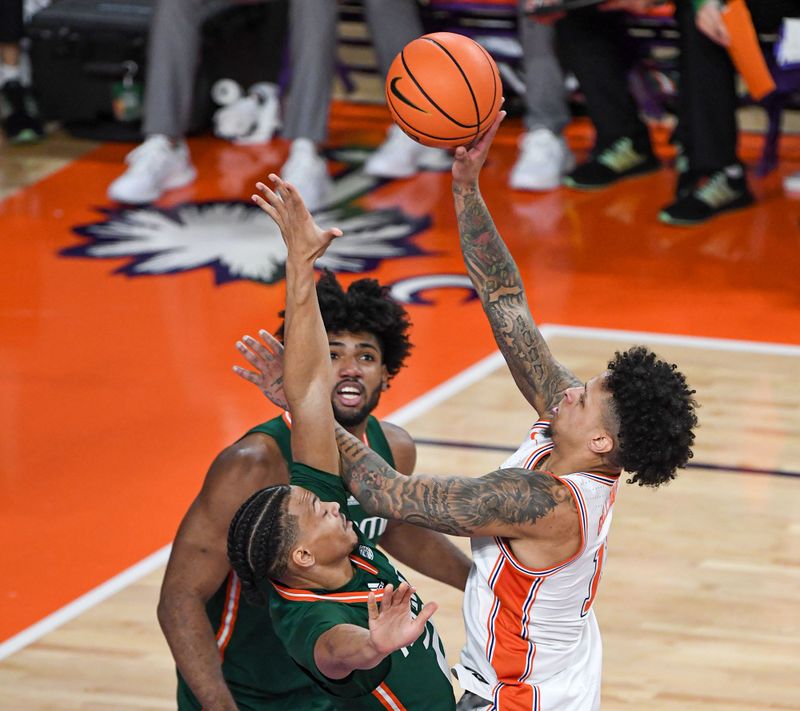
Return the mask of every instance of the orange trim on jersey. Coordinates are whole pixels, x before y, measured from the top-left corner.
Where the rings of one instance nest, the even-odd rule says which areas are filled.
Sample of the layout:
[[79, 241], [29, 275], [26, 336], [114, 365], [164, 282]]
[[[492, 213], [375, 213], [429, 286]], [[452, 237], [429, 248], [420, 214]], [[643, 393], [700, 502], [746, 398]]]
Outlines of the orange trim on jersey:
[[534, 696], [532, 687], [524, 682], [532, 676], [536, 652], [536, 644], [528, 638], [535, 602], [539, 592], [545, 581], [542, 577], [533, 581], [515, 574], [514, 568], [506, 565], [502, 569], [492, 589], [500, 604], [490, 632], [495, 637], [492, 645], [493, 655], [489, 660], [499, 681], [493, 692], [495, 703], [499, 709], [531, 710]]
[[619, 482], [620, 475], [607, 475], [590, 472], [576, 472], [577, 475], [611, 486]]
[[352, 563], [358, 567], [374, 575], [378, 575], [379, 573], [378, 569], [372, 565], [362, 558], [361, 558], [352, 554], [349, 557]]
[[391, 711], [407, 711], [405, 706], [401, 703], [395, 694], [388, 687], [385, 682], [383, 682], [371, 692], [380, 702], [385, 708]]
[[[495, 617], [500, 603], [496, 595], [494, 601], [486, 621], [487, 633], [487, 640], [484, 652], [487, 659], [490, 660], [493, 653], [492, 646], [494, 641], [494, 637], [492, 629]], [[504, 561], [504, 557], [501, 552], [497, 557], [496, 561], [488, 578], [489, 587], [493, 588], [495, 578], [498, 572], [498, 567], [502, 565]]]
[[502, 709], [502, 711], [531, 711], [534, 707], [534, 688], [527, 684], [502, 684], [497, 692], [493, 694], [494, 698], [494, 703], [491, 709]]
[[334, 602], [347, 604], [366, 603], [370, 592], [374, 592], [376, 601], [381, 601], [384, 593], [383, 589], [372, 591], [356, 591], [340, 593], [326, 593], [322, 594], [302, 589], [295, 589], [280, 585], [274, 581], [270, 581], [278, 594], [284, 598], [291, 601], [310, 602]]
[[241, 591], [241, 583], [237, 575], [233, 572], [230, 572], [225, 597], [226, 602], [219, 628], [216, 635], [216, 640], [221, 659], [223, 659], [225, 651], [233, 634], [234, 629], [238, 614], [238, 610]]

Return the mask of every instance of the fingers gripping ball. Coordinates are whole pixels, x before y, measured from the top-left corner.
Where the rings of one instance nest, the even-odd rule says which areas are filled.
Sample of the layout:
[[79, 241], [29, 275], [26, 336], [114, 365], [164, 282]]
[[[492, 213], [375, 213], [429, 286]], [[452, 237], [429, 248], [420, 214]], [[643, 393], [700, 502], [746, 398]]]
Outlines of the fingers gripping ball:
[[493, 59], [483, 47], [469, 38], [459, 34], [440, 32], [422, 36], [407, 44], [393, 62], [388, 73], [385, 87], [387, 103], [393, 119], [402, 130], [413, 139], [425, 145], [442, 148], [450, 148], [471, 143], [490, 127], [500, 108], [502, 99], [502, 86], [497, 67]]

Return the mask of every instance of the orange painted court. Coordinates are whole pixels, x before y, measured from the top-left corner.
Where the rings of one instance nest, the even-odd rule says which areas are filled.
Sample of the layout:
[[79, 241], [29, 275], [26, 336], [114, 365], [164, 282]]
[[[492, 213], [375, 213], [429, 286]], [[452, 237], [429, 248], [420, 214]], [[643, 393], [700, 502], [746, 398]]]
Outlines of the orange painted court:
[[[244, 334], [276, 327], [285, 294], [279, 267], [270, 283], [240, 272], [252, 255], [260, 255], [259, 238], [250, 221], [252, 185], [282, 164], [287, 144], [278, 140], [266, 147], [233, 147], [208, 137], [190, 142], [201, 179], [148, 210], [124, 213], [112, 210], [104, 191], [119, 170], [129, 145], [104, 145], [0, 203], [0, 508], [1, 570], [0, 641], [12, 638], [168, 544], [215, 454], [254, 424], [274, 415], [274, 408], [230, 370], [239, 360], [233, 343]], [[511, 192], [506, 186], [522, 124], [510, 119], [502, 128], [481, 182], [487, 203], [522, 272], [538, 323], [800, 345], [800, 203], [782, 195], [780, 175], [800, 169], [800, 141], [784, 138], [779, 170], [755, 184], [757, 206], [687, 231], [657, 224], [655, 214], [670, 198], [675, 175], [667, 170], [593, 194], [559, 190], [542, 195]], [[384, 397], [378, 414], [392, 413], [496, 350], [480, 306], [465, 289], [448, 173], [425, 173], [411, 180], [359, 182], [357, 164], [348, 162], [345, 149], [375, 147], [388, 123], [384, 108], [335, 104], [330, 145], [339, 186], [348, 199], [339, 220], [382, 209], [392, 212], [383, 228], [398, 227], [403, 236], [364, 244], [338, 272], [344, 282], [370, 275], [409, 295], [415, 348], [408, 367]], [[589, 149], [589, 127], [579, 121], [568, 130], [569, 142], [579, 154]], [[759, 136], [746, 136], [744, 157], [754, 161], [762, 143]], [[664, 135], [659, 135], [661, 158], [669, 158]], [[469, 417], [481, 419], [480, 406]]]

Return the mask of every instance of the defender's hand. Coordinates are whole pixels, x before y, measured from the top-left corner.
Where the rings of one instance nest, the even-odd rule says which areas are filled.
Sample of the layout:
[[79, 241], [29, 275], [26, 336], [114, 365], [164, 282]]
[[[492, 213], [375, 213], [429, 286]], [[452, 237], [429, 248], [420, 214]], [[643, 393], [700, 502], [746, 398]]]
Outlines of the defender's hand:
[[276, 222], [290, 255], [314, 262], [313, 261], [322, 256], [333, 239], [342, 235], [342, 231], [337, 228], [323, 230], [316, 224], [296, 188], [275, 174], [270, 174], [268, 178], [272, 181], [274, 190], [260, 182], [255, 186], [264, 196], [254, 194], [251, 199]]
[[394, 592], [392, 584], [386, 586], [379, 611], [374, 592], [369, 593], [368, 601], [370, 640], [379, 653], [387, 655], [403, 647], [413, 644], [423, 632], [426, 623], [438, 608], [437, 604], [432, 602], [424, 605], [415, 619], [412, 615], [410, 606], [414, 589], [404, 581]]
[[271, 402], [281, 409], [288, 410], [288, 406], [283, 387], [283, 345], [268, 332], [262, 328], [259, 333], [263, 343], [247, 335], [235, 344], [237, 348], [257, 372], [250, 371], [237, 365], [233, 366], [234, 372], [245, 380], [256, 385]]

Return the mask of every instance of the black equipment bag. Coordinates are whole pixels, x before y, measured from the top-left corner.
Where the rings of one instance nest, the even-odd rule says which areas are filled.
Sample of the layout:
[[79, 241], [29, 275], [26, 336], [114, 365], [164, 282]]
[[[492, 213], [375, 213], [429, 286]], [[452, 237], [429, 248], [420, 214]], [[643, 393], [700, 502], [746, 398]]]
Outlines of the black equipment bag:
[[[30, 50], [34, 88], [45, 119], [61, 121], [73, 135], [98, 140], [137, 141], [141, 139], [140, 110], [146, 71], [148, 29], [153, 13], [154, 0], [55, 0], [52, 4], [34, 15], [26, 29], [31, 43]], [[214, 109], [209, 89], [218, 78], [232, 77], [246, 89], [258, 81], [276, 81], [280, 71], [286, 32], [287, 0], [243, 4], [224, 0], [213, 0], [204, 6], [203, 31], [200, 67], [195, 81], [194, 102], [189, 133], [207, 129]]]

